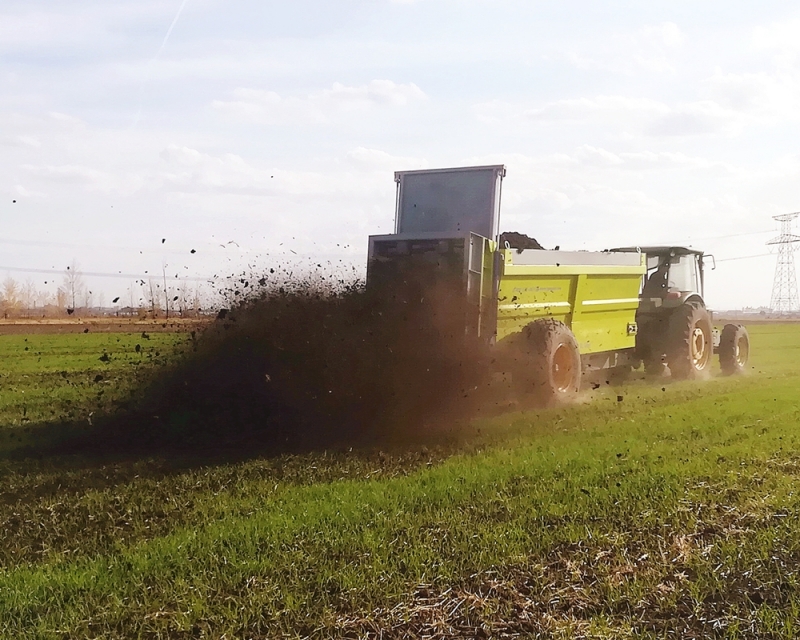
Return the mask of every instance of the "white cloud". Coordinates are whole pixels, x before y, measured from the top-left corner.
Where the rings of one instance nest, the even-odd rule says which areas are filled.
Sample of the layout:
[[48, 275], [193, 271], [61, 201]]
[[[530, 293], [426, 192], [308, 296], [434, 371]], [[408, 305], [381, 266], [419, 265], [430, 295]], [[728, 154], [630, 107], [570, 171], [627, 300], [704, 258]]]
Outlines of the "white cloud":
[[771, 98], [775, 91], [776, 78], [768, 73], [746, 73], [740, 74], [722, 73], [718, 68], [714, 75], [707, 81], [711, 92], [719, 102], [737, 111], [756, 111], [769, 110], [773, 101]]
[[604, 149], [598, 148], [588, 145], [583, 145], [576, 154], [579, 161], [585, 164], [591, 164], [601, 166], [616, 166], [624, 163], [623, 159], [618, 155]]
[[656, 26], [648, 26], [643, 28], [640, 33], [641, 37], [644, 42], [656, 42], [671, 48], [677, 48], [684, 44], [685, 37], [678, 25], [673, 22], [665, 22]]
[[673, 108], [667, 113], [659, 116], [649, 123], [646, 129], [647, 133], [657, 136], [688, 136], [719, 133], [732, 134], [740, 131], [744, 123], [737, 113], [729, 109], [725, 109], [715, 102], [707, 100], [679, 105]]
[[794, 71], [778, 69], [772, 72], [746, 73], [724, 73], [719, 70], [707, 81], [708, 91], [715, 100], [729, 109], [745, 115], [752, 121], [769, 125], [781, 122], [797, 121], [800, 116], [800, 70]]
[[655, 115], [663, 115], [669, 113], [669, 107], [662, 103], [651, 99], [622, 96], [606, 96], [602, 95], [592, 98], [564, 99], [551, 102], [542, 107], [530, 109], [525, 112], [525, 116], [532, 120], [578, 120], [588, 118], [602, 118], [610, 116], [627, 118], [632, 116], [637, 117], [651, 117]]
[[[162, 2], [152, 1], [118, 0], [113, 3], [93, 2], [15, 2], [10, 0], [0, 8], [0, 51], [33, 50], [39, 52], [63, 49], [67, 47], [71, 50], [110, 49], [118, 47], [127, 41], [122, 35], [125, 28], [140, 27], [144, 24], [151, 24], [155, 20], [166, 23], [165, 30], [175, 9]], [[156, 38], [163, 37], [163, 30], [159, 32]]]
[[598, 96], [556, 100], [536, 107], [496, 101], [474, 105], [473, 112], [478, 120], [487, 123], [545, 124], [558, 123], [592, 126], [605, 126], [608, 132], [622, 137], [626, 132], [635, 132], [641, 135], [664, 137], [693, 136], [711, 134], [736, 135], [750, 121], [742, 113], [711, 100], [701, 100], [671, 105], [657, 100], [619, 95], [602, 95]]
[[271, 174], [264, 170], [259, 170], [246, 162], [238, 155], [229, 153], [218, 156], [209, 155], [192, 148], [174, 145], [170, 145], [159, 154], [164, 162], [163, 168], [159, 168], [156, 173], [157, 180], [166, 190], [192, 192], [196, 191], [211, 190], [230, 192], [269, 193]]
[[426, 99], [425, 93], [414, 83], [398, 84], [388, 80], [374, 80], [367, 84], [359, 86], [346, 86], [337, 82], [330, 88], [303, 96], [283, 96], [273, 91], [242, 88], [236, 89], [233, 93], [234, 100], [227, 101], [217, 100], [212, 103], [213, 108], [227, 115], [269, 125], [290, 124], [325, 124], [343, 115], [367, 113], [380, 108], [401, 108]]
[[690, 156], [680, 152], [656, 151], [645, 150], [633, 152], [613, 152], [606, 149], [589, 145], [583, 145], [576, 150], [573, 157], [575, 165], [589, 166], [608, 169], [618, 169], [628, 171], [658, 171], [687, 169], [694, 170], [719, 170], [725, 172], [732, 173], [736, 171], [734, 167], [728, 164], [700, 157]]
[[600, 42], [589, 40], [590, 48], [584, 48], [583, 43], [577, 44], [575, 48], [563, 54], [567, 61], [576, 68], [585, 71], [600, 71], [608, 73], [632, 76], [643, 72], [661, 74], [677, 74], [676, 59], [685, 42], [685, 37], [679, 26], [671, 21], [655, 25], [648, 25], [632, 31], [616, 33]]
[[49, 182], [57, 182], [78, 185], [90, 188], [108, 188], [115, 181], [109, 173], [81, 165], [60, 165], [56, 166], [50, 165], [39, 166], [31, 165], [22, 165], [22, 168], [34, 177]]
[[376, 149], [356, 148], [344, 154], [344, 161], [333, 161], [329, 170], [288, 169], [259, 167], [235, 154], [212, 155], [190, 148], [171, 145], [160, 153], [163, 164], [152, 177], [153, 184], [166, 191], [186, 193], [209, 192], [236, 194], [272, 198], [289, 198], [310, 201], [329, 199], [359, 201], [373, 197], [377, 191], [392, 190], [392, 172], [399, 163], [407, 162], [414, 167], [425, 162], [412, 158], [401, 158]]
[[58, 124], [59, 126], [71, 128], [81, 128], [85, 127], [85, 122], [74, 116], [56, 111], [51, 111], [48, 115], [51, 121]]
[[31, 135], [18, 135], [14, 136], [5, 136], [0, 139], [0, 145], [14, 147], [21, 147], [40, 148], [41, 143], [38, 137]]
[[17, 195], [24, 198], [39, 198], [46, 197], [45, 194], [40, 193], [32, 191], [22, 185], [18, 184], [14, 185], [13, 192]]
[[759, 25], [753, 29], [752, 43], [754, 47], [762, 49], [775, 49], [795, 52], [800, 50], [800, 20], [795, 19], [791, 19], [768, 25]]
[[23, 147], [38, 149], [42, 147], [44, 142], [50, 140], [53, 136], [85, 133], [86, 126], [84, 122], [77, 118], [62, 113], [54, 112], [44, 114], [27, 112], [23, 110], [13, 111], [4, 111], [0, 108], [0, 143], [8, 146]]
[[642, 170], [652, 171], [657, 170], [683, 169], [700, 170], [718, 170], [730, 173], [737, 173], [736, 168], [726, 163], [715, 161], [700, 157], [690, 156], [680, 152], [671, 152], [663, 151], [657, 152], [644, 150], [637, 152], [623, 152], [619, 154], [625, 169]]
[[406, 157], [393, 155], [381, 150], [358, 147], [346, 153], [347, 158], [355, 167], [371, 170], [387, 171], [420, 169], [427, 168], [430, 164], [423, 158]]

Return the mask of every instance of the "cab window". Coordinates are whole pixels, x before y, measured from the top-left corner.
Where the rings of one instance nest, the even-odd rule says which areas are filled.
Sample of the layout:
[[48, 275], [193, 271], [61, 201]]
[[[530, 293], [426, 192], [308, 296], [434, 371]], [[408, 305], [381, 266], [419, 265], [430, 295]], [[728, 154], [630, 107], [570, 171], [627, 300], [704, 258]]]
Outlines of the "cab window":
[[670, 267], [667, 288], [683, 292], [696, 292], [700, 290], [699, 283], [699, 277], [696, 258], [693, 254], [673, 256], [670, 260]]

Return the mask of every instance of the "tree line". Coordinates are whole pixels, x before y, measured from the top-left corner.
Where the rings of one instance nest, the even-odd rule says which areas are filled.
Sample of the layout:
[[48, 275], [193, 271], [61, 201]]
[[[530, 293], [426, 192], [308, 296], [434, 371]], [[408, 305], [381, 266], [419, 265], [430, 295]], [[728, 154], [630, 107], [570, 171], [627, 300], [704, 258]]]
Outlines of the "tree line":
[[65, 271], [57, 287], [41, 288], [30, 278], [20, 282], [9, 276], [4, 279], [0, 290], [0, 312], [3, 318], [36, 318], [122, 316], [167, 318], [172, 317], [198, 317], [206, 312], [205, 296], [200, 285], [191, 285], [185, 281], [169, 281], [165, 278], [133, 281], [109, 302], [102, 291], [92, 291], [77, 263], [73, 262]]

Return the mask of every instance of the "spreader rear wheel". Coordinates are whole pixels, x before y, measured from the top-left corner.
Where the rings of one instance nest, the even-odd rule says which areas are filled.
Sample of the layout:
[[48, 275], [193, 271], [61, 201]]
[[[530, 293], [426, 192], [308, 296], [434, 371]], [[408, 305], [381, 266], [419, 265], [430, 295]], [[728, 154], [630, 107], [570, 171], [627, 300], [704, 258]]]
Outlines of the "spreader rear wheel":
[[732, 375], [744, 373], [746, 369], [749, 358], [750, 345], [749, 344], [749, 334], [744, 326], [735, 324], [726, 324], [723, 329], [720, 339], [719, 352], [719, 362], [722, 373], [726, 375]]
[[533, 394], [545, 404], [556, 404], [572, 400], [579, 394], [581, 379], [581, 361], [577, 342], [573, 333], [563, 322], [550, 318], [542, 318], [534, 321], [524, 328], [516, 344], [523, 353], [523, 357], [517, 359], [518, 365], [513, 375], [518, 393], [526, 395]]

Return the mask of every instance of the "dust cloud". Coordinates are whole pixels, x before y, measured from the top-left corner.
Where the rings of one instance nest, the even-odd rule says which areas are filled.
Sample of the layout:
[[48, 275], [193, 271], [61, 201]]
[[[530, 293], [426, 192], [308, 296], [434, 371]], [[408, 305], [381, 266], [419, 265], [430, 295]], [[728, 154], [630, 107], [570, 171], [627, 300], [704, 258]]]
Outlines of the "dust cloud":
[[449, 420], [467, 416], [474, 407], [469, 394], [487, 385], [487, 353], [479, 342], [465, 337], [462, 305], [442, 291], [369, 291], [360, 279], [331, 281], [314, 275], [279, 284], [262, 279], [240, 279], [236, 304], [222, 311], [207, 329], [193, 338], [191, 350], [157, 375], [145, 388], [141, 389], [131, 409], [108, 420], [90, 439], [91, 446], [124, 450], [172, 451], [199, 448], [244, 448], [273, 453], [419, 437]]

